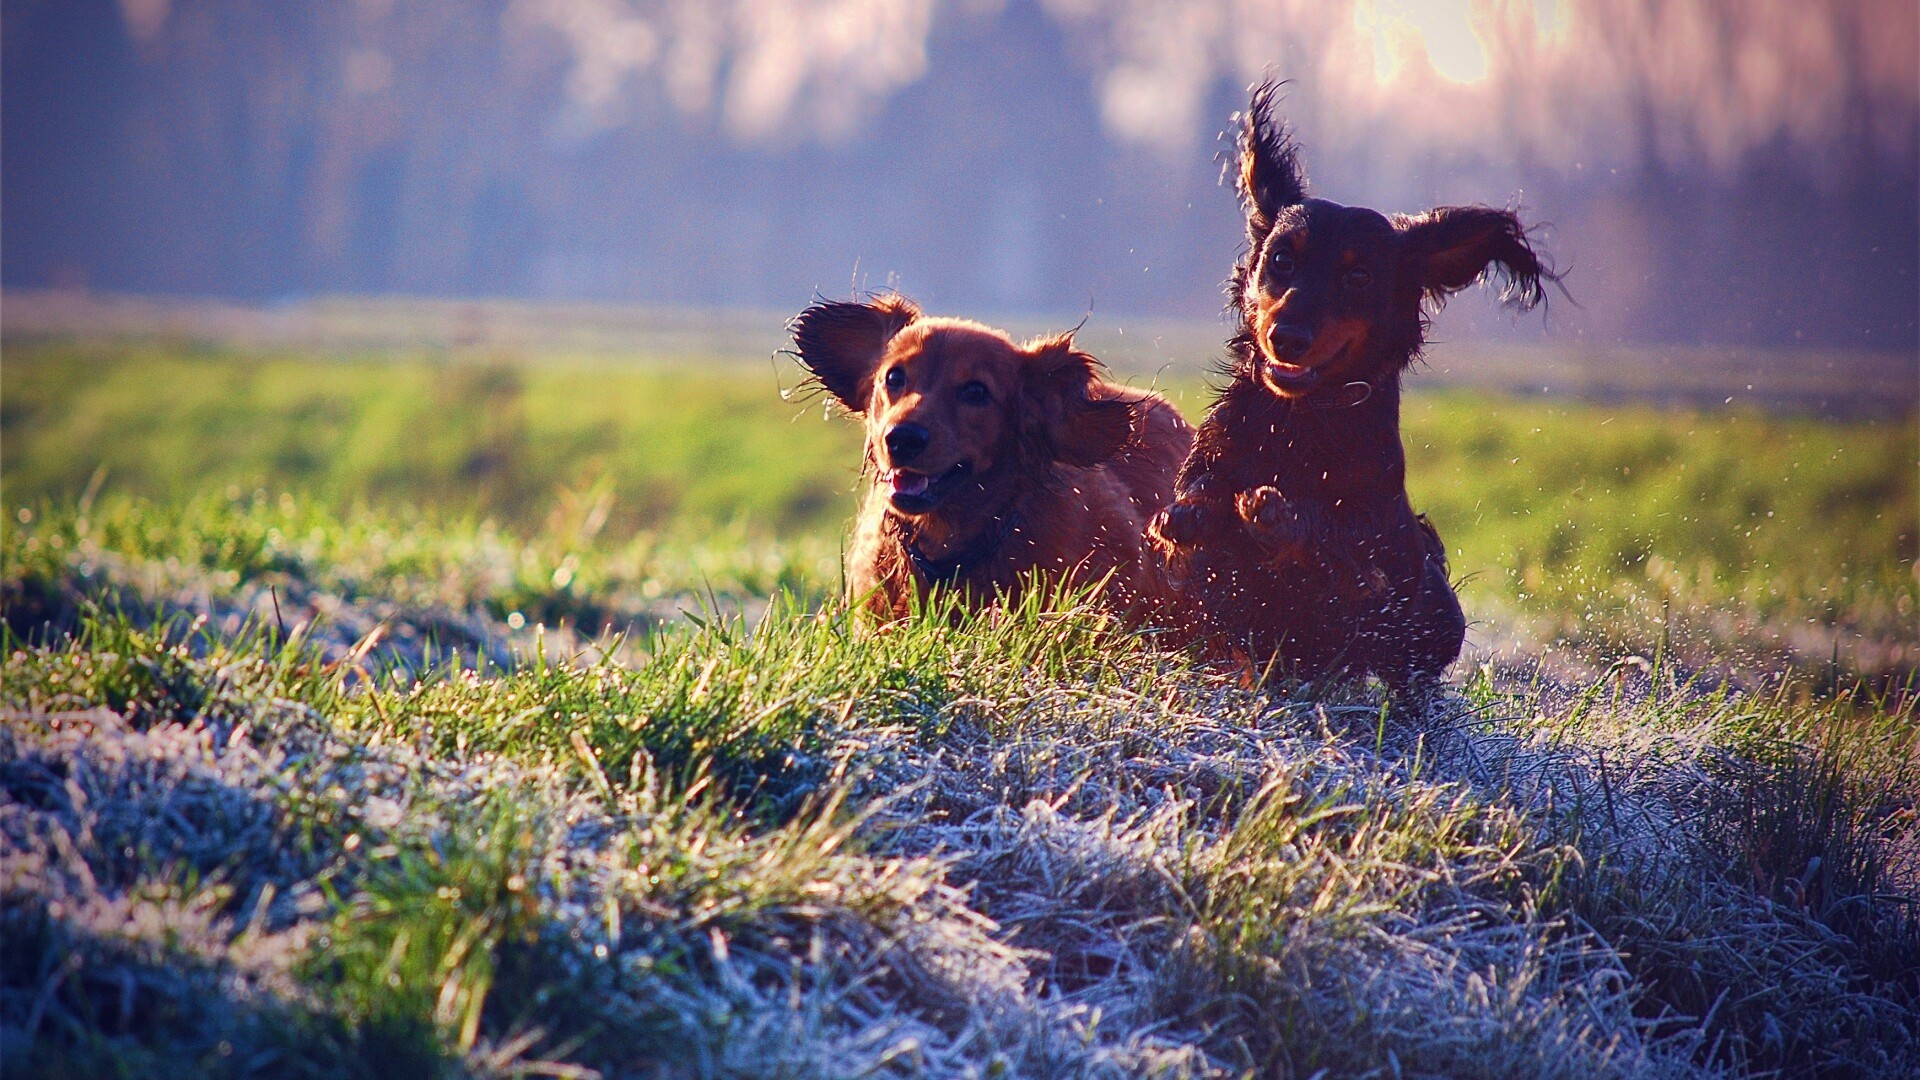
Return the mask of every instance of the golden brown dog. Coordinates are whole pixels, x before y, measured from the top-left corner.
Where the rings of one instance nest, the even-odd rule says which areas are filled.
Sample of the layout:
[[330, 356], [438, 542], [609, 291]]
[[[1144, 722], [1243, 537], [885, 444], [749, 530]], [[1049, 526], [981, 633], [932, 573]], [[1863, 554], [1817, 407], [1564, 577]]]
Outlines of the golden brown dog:
[[1014, 593], [1031, 571], [1054, 583], [1100, 584], [1104, 602], [1139, 619], [1166, 596], [1163, 565], [1146, 547], [1144, 525], [1171, 498], [1173, 478], [1192, 445], [1192, 429], [1163, 397], [1103, 381], [1098, 360], [1074, 347], [1071, 333], [1017, 345], [1004, 332], [965, 320], [926, 317], [906, 298], [888, 294], [864, 303], [821, 303], [802, 312], [791, 325], [797, 356], [827, 390], [866, 425], [866, 471], [872, 480], [846, 558], [849, 598], [889, 618], [901, 617], [935, 585], [961, 590], [971, 604]]

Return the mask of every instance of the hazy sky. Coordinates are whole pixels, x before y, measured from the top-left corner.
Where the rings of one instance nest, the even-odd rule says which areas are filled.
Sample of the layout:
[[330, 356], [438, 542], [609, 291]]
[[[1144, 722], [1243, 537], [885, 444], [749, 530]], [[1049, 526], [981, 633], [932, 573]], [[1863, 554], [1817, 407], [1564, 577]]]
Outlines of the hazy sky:
[[[1920, 236], [1920, 16], [1912, 0], [1187, 0], [282, 0], [0, 0], [4, 42], [4, 283], [260, 297], [335, 292], [495, 295], [796, 307], [813, 294], [896, 282], [947, 310], [1212, 314], [1240, 232], [1230, 193], [1218, 184], [1221, 136], [1249, 81], [1270, 74], [1293, 80], [1287, 101], [1320, 195], [1395, 211], [1468, 200], [1515, 206], [1554, 227], [1544, 234], [1581, 306], [1564, 306], [1553, 332], [1615, 340], [1806, 341], [1913, 348]], [[1514, 333], [1484, 305], [1462, 305], [1459, 333]]]

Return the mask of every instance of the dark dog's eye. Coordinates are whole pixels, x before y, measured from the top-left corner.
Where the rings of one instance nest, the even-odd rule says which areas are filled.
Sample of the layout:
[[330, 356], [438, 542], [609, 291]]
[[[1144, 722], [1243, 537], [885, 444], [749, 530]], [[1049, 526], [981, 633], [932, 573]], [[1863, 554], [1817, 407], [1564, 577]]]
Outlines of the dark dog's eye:
[[984, 383], [977, 381], [971, 381], [961, 387], [959, 393], [959, 400], [965, 404], [978, 406], [990, 403], [992, 396], [990, 390]]
[[889, 392], [897, 392], [905, 386], [906, 380], [906, 374], [903, 367], [896, 366], [888, 369], [884, 377], [884, 385]]
[[1271, 271], [1275, 276], [1284, 278], [1289, 276], [1294, 272], [1295, 262], [1292, 252], [1283, 247], [1278, 247], [1269, 255], [1269, 263]]
[[1372, 283], [1372, 277], [1370, 272], [1363, 268], [1357, 267], [1347, 272], [1344, 280], [1348, 288], [1356, 290], [1364, 289]]

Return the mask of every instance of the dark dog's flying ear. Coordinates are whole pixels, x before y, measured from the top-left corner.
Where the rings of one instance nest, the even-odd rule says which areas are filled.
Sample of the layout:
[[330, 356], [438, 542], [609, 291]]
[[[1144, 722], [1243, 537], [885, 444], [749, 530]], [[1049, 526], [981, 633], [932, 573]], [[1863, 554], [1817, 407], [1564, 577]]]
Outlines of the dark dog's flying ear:
[[1095, 398], [1091, 391], [1098, 380], [1099, 360], [1074, 346], [1072, 332], [1045, 339], [1027, 345], [1029, 406], [1024, 412], [1024, 433], [1031, 443], [1053, 460], [1074, 466], [1093, 467], [1105, 462], [1130, 442], [1135, 422], [1134, 407], [1123, 400]]
[[872, 377], [893, 337], [921, 316], [918, 307], [900, 294], [889, 294], [864, 303], [832, 302], [813, 305], [799, 314], [789, 325], [800, 361], [834, 397], [855, 414], [866, 411], [872, 387]]
[[1306, 199], [1305, 173], [1298, 149], [1286, 124], [1275, 115], [1275, 105], [1282, 84], [1269, 80], [1255, 86], [1237, 143], [1240, 157], [1239, 191], [1247, 217], [1250, 243], [1256, 250], [1270, 232], [1276, 215], [1282, 208], [1300, 203]]
[[1525, 311], [1544, 300], [1544, 283], [1558, 281], [1558, 276], [1533, 248], [1516, 214], [1483, 206], [1440, 207], [1398, 223], [1404, 235], [1407, 267], [1430, 301], [1436, 304], [1479, 279], [1484, 272], [1497, 271], [1508, 284], [1501, 298]]

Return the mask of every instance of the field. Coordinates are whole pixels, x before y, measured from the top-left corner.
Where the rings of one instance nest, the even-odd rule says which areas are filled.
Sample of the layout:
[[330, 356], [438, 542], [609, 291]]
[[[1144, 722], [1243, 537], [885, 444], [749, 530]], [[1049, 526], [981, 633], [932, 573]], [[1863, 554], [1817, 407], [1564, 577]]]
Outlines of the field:
[[[1910, 413], [1854, 420], [1506, 395], [1456, 386], [1415, 391], [1404, 418], [1414, 500], [1441, 528], [1474, 626], [1444, 715], [1417, 731], [1386, 715], [1377, 687], [1251, 686], [1112, 627], [1069, 597], [954, 623], [944, 611], [876, 635], [837, 604], [839, 539], [853, 507], [859, 439], [783, 366], [517, 350], [483, 342], [425, 348], [50, 339], [8, 342], [0, 400], [6, 662], [0, 764], [0, 1059], [49, 1075], [743, 1076], [1909, 1075], [1920, 1066], [1920, 767], [1916, 428]], [[1179, 368], [1156, 380], [1196, 417], [1208, 398], [1203, 375]]]

